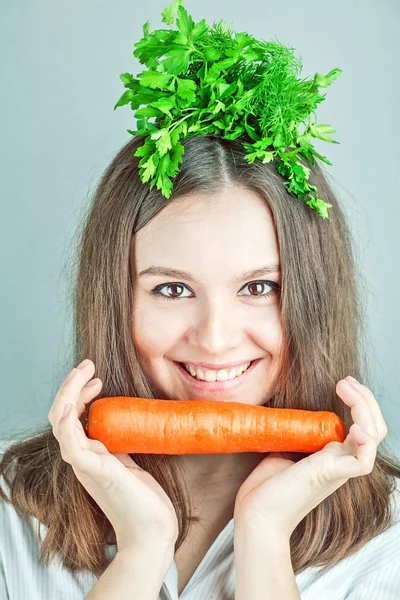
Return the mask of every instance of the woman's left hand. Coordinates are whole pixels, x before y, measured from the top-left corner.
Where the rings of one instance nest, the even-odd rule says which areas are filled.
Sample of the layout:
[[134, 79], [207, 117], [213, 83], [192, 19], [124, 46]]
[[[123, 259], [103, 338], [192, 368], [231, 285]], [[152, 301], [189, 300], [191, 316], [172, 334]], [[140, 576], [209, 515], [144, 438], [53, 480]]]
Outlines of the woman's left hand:
[[243, 483], [238, 491], [235, 502], [234, 517], [235, 526], [254, 531], [267, 531], [289, 540], [293, 531], [302, 519], [321, 502], [351, 478], [369, 474], [373, 470], [378, 445], [386, 437], [388, 430], [379, 406], [371, 390], [350, 377], [337, 382], [336, 393], [351, 409], [353, 423], [344, 442], [329, 442], [322, 449], [296, 462], [283, 458], [281, 453], [272, 453], [262, 460]]

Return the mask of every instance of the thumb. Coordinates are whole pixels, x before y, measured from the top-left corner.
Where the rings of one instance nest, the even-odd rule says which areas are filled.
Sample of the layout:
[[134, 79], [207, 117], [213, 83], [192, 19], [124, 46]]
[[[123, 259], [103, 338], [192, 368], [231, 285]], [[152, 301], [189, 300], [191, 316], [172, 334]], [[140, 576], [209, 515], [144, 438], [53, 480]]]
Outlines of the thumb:
[[131, 468], [135, 468], [139, 470], [143, 470], [130, 456], [129, 454], [119, 453], [111, 453], [126, 467]]
[[277, 455], [278, 453], [271, 455], [269, 455], [261, 460], [249, 476], [242, 486], [244, 488], [251, 489], [256, 487], [264, 481], [295, 464], [294, 461], [289, 460]]
[[296, 463], [291, 460], [284, 458], [282, 453], [272, 453], [266, 457], [258, 464], [257, 468], [257, 472], [261, 478], [265, 479], [270, 477], [280, 472], [285, 470]]

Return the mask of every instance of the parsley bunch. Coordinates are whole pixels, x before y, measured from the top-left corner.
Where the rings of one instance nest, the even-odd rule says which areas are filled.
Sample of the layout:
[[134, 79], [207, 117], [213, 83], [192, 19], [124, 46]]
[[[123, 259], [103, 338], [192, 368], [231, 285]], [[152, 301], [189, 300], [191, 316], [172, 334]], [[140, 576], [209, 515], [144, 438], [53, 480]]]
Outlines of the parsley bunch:
[[[150, 190], [156, 185], [167, 199], [171, 196], [173, 185], [172, 178], [178, 173], [184, 149], [179, 140], [185, 137], [215, 133], [227, 139], [246, 138], [241, 144], [247, 149], [246, 159], [251, 164], [256, 158], [268, 163], [277, 155], [280, 159], [276, 166], [290, 192], [300, 199], [308, 197], [307, 204], [323, 218], [329, 218], [327, 209], [332, 206], [318, 197], [317, 187], [307, 183], [310, 171], [297, 160], [299, 152], [313, 165], [313, 154], [327, 164], [333, 164], [315, 151], [311, 141], [312, 136], [331, 143], [338, 143], [325, 134], [337, 131], [329, 125], [312, 123], [311, 118], [317, 106], [326, 97], [318, 93], [318, 88], [326, 88], [343, 72], [338, 68], [331, 70], [325, 77], [317, 72], [312, 80], [296, 78], [302, 68], [302, 62], [294, 56], [293, 49], [274, 41], [257, 40], [247, 33], [232, 32], [225, 21], [208, 26], [204, 19], [196, 24], [182, 5], [183, 0], [174, 0], [170, 7], [162, 12], [162, 21], [172, 27], [177, 12], [176, 29], [159, 29], [150, 33], [150, 21], [143, 25], [144, 37], [134, 44], [134, 56], [148, 67], [135, 78], [131, 73], [121, 73], [120, 78], [126, 90], [113, 109], [130, 103], [137, 122], [137, 131], [127, 130], [130, 134], [145, 136], [145, 142], [134, 154], [140, 157], [140, 176], [143, 183], [150, 180]], [[297, 129], [302, 122], [306, 127], [301, 135]]]

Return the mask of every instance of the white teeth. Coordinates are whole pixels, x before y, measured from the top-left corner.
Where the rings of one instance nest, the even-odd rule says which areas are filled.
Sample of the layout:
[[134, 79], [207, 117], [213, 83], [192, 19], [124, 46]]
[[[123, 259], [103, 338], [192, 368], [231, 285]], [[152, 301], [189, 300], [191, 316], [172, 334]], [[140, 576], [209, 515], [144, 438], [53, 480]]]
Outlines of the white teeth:
[[200, 380], [204, 380], [209, 382], [216, 381], [224, 381], [233, 379], [241, 374], [250, 366], [251, 362], [250, 360], [249, 362], [242, 365], [240, 365], [229, 370], [224, 369], [217, 371], [199, 368], [195, 369], [190, 365], [185, 364], [186, 370], [194, 377]]

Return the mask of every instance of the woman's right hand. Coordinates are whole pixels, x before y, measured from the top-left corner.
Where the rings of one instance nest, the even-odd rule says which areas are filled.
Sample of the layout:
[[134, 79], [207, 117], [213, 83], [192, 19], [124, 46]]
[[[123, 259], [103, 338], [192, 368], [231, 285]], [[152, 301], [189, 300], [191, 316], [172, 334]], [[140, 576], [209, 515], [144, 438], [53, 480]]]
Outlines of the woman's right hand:
[[[81, 364], [68, 375], [59, 389], [48, 414], [48, 418], [53, 428], [53, 433], [59, 443], [63, 460], [70, 464], [76, 476], [106, 515], [114, 528], [119, 552], [123, 548], [154, 548], [155, 544], [173, 552], [174, 545], [178, 535], [178, 522], [174, 507], [169, 497], [156, 480], [146, 471], [140, 468], [132, 459], [129, 454], [110, 453], [102, 442], [87, 437], [80, 419], [88, 403], [99, 394], [102, 384], [100, 378], [92, 379], [95, 371], [95, 364], [90, 360], [85, 364]], [[66, 406], [70, 406], [70, 411], [64, 419], [63, 411]]]

